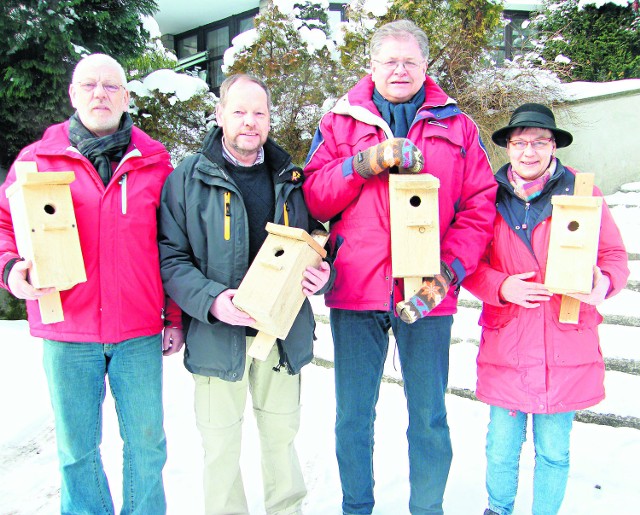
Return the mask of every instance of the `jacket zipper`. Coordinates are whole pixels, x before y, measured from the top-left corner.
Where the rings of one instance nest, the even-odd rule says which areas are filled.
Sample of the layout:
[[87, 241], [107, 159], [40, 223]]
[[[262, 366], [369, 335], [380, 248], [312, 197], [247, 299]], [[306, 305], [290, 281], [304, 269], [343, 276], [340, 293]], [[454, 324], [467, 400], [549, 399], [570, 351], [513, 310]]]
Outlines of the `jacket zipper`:
[[284, 224], [285, 226], [289, 226], [289, 217], [288, 210], [289, 210], [287, 202], [285, 200], [284, 205]]
[[448, 129], [448, 125], [445, 124], [436, 120], [429, 120], [427, 123], [431, 125], [433, 125], [446, 129]]
[[231, 192], [227, 191], [224, 194], [224, 240], [230, 240], [231, 218], [230, 206]]
[[523, 230], [527, 231], [528, 227], [528, 223], [529, 213], [530, 203], [526, 201], [525, 206], [525, 213], [524, 220], [521, 226]]
[[127, 181], [127, 173], [122, 175], [119, 181], [119, 185], [121, 186], [121, 198], [122, 214], [125, 215], [127, 214], [127, 193], [126, 189]]

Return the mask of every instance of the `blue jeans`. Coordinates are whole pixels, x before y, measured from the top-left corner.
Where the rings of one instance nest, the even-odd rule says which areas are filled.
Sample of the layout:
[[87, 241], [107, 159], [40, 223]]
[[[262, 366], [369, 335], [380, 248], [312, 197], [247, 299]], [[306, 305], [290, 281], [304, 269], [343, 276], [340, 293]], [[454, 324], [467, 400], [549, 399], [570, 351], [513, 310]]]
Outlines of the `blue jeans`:
[[127, 340], [117, 344], [77, 343], [44, 340], [43, 359], [55, 419], [56, 435], [61, 476], [61, 514], [114, 514], [114, 508], [100, 453], [102, 434], [102, 405], [106, 391], [105, 377], [107, 373], [118, 417], [120, 433], [123, 443], [123, 499], [122, 514], [163, 514], [167, 511], [161, 472], [166, 460], [166, 442], [163, 427], [162, 388], [162, 356], [160, 334]]
[[452, 316], [426, 317], [410, 325], [403, 322], [391, 312], [371, 311], [358, 311], [331, 309], [330, 318], [334, 343], [336, 398], [336, 450], [343, 495], [342, 510], [348, 514], [371, 514], [374, 504], [374, 479], [373, 466], [374, 424], [381, 380], [389, 342], [389, 329], [393, 330], [398, 348], [409, 418], [407, 434], [409, 454], [410, 510], [412, 514], [443, 514], [442, 501], [452, 457], [451, 443], [444, 399], [448, 380], [449, 352]]
[[[570, 434], [575, 411], [561, 413], [532, 415], [535, 459], [532, 515], [553, 515], [558, 513], [565, 493], [569, 469]], [[517, 492], [520, 456], [523, 442], [526, 438], [527, 414], [519, 411], [512, 411], [491, 405], [486, 447], [487, 465], [486, 482], [490, 509], [501, 515], [508, 515], [512, 513]]]

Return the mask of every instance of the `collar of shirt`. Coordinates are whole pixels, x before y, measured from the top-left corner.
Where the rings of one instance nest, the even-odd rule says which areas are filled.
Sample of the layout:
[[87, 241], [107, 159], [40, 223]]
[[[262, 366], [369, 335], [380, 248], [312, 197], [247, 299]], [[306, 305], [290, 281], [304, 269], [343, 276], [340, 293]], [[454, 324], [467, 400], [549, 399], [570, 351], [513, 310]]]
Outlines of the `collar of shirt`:
[[[222, 139], [222, 144], [223, 156], [227, 161], [236, 166], [247, 166], [240, 163], [230, 152], [227, 148], [224, 135]], [[257, 153], [256, 159], [253, 165], [260, 164], [264, 162], [264, 148], [261, 146]]]

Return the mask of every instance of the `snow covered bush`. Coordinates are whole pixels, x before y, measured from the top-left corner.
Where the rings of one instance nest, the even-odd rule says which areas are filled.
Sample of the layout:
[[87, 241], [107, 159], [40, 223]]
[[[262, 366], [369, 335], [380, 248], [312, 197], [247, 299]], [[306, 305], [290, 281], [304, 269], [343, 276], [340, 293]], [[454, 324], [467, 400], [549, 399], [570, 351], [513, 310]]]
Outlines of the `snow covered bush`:
[[569, 0], [560, 2], [553, 0], [545, 0], [539, 15], [532, 20], [532, 27], [538, 32], [537, 41], [544, 66], [561, 67], [566, 82], [577, 81], [603, 82], [630, 78], [640, 78], [640, 15], [637, 0]]
[[313, 1], [306, 0], [295, 2], [284, 0], [275, 0], [255, 18], [255, 29], [240, 35], [233, 40], [233, 45], [225, 54], [225, 66], [223, 70], [227, 75], [241, 72], [250, 73], [264, 80], [270, 89], [272, 98], [271, 125], [271, 136], [289, 152], [297, 164], [303, 164], [316, 126], [323, 113], [322, 106], [327, 98], [335, 98], [341, 87], [337, 72], [337, 62], [333, 57], [336, 44], [330, 39], [327, 13], [329, 0]]
[[209, 92], [206, 82], [196, 77], [166, 69], [154, 71], [142, 80], [135, 80], [128, 83], [128, 88], [131, 94], [130, 113], [136, 125], [152, 137], [162, 142], [170, 153], [174, 166], [186, 155], [197, 152], [212, 122], [217, 97]]

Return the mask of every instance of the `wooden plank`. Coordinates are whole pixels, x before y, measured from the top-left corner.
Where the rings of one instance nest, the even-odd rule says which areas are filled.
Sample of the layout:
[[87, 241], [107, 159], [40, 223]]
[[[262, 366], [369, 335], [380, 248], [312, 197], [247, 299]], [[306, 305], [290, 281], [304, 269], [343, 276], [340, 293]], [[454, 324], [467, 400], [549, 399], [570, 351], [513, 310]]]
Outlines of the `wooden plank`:
[[559, 316], [559, 322], [564, 323], [577, 324], [579, 321], [580, 301], [573, 297], [567, 295], [563, 295], [561, 299], [561, 304]]
[[574, 195], [579, 196], [593, 196], [593, 188], [595, 179], [595, 175], [592, 173], [577, 173], [576, 176], [574, 188]]
[[59, 291], [55, 291], [39, 298], [38, 301], [42, 323], [45, 324], [55, 323], [64, 321], [64, 316]]
[[564, 195], [554, 195], [551, 202], [555, 206], [568, 207], [574, 209], [591, 209], [600, 205], [602, 201], [601, 197], [572, 196]]
[[261, 331], [259, 331], [253, 341], [247, 352], [250, 357], [264, 361], [266, 360], [277, 339], [273, 336]]
[[398, 176], [392, 175], [389, 177], [394, 178], [401, 177], [401, 181], [396, 181], [394, 187], [399, 190], [413, 190], [417, 189], [424, 190], [439, 189], [440, 181], [430, 174], [423, 174], [409, 175], [403, 174]]
[[404, 297], [405, 301], [408, 301], [421, 289], [423, 280], [422, 277], [404, 277]]

